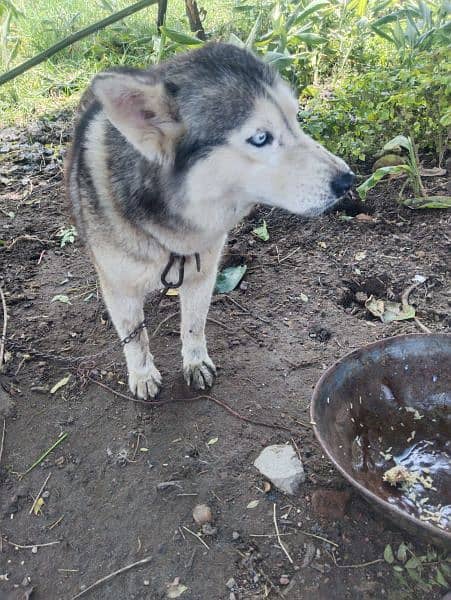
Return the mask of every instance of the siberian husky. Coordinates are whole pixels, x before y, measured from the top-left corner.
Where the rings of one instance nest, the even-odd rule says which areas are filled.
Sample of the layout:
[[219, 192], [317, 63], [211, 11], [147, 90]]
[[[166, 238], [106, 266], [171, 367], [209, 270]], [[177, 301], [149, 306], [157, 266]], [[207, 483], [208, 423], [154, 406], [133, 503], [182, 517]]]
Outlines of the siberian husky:
[[[216, 373], [215, 365], [206, 351], [205, 325], [221, 253], [227, 234], [257, 203], [282, 208], [300, 215], [315, 216], [332, 207], [351, 187], [355, 176], [345, 163], [301, 131], [297, 119], [298, 105], [293, 93], [275, 70], [248, 51], [229, 44], [209, 43], [198, 50], [179, 55], [148, 70], [117, 68], [98, 74], [83, 98], [66, 167], [67, 188], [79, 231], [86, 241], [98, 274], [105, 303], [120, 339], [127, 338], [144, 320], [143, 306], [146, 293], [161, 286], [161, 273], [170, 282], [184, 275], [180, 290], [183, 373], [187, 382], [198, 389], [211, 387]], [[142, 400], [153, 397], [159, 392], [161, 377], [149, 348], [148, 334], [143, 325], [135, 337], [124, 345], [130, 391]]]

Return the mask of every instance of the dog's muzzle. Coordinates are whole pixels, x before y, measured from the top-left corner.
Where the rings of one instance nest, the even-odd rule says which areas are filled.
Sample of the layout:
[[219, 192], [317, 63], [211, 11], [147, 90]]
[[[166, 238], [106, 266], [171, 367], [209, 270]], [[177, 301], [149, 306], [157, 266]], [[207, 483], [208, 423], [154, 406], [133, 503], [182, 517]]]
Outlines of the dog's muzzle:
[[340, 198], [346, 194], [352, 186], [355, 180], [355, 174], [351, 171], [338, 174], [332, 181], [331, 184], [332, 191], [337, 196], [335, 197]]

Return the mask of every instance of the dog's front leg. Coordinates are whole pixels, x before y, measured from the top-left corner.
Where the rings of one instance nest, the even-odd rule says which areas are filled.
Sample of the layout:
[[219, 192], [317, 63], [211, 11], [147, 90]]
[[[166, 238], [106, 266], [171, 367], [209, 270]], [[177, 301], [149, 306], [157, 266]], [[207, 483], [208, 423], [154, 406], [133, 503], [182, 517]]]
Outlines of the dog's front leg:
[[216, 373], [216, 368], [208, 354], [205, 335], [205, 326], [216, 276], [219, 259], [223, 243], [216, 248], [200, 255], [201, 261], [201, 269], [199, 273], [195, 272], [194, 259], [191, 259], [189, 273], [180, 289], [180, 295], [182, 316], [181, 329], [183, 369], [185, 379], [189, 385], [193, 385], [197, 389], [204, 389], [212, 386]]
[[[137, 336], [124, 345], [124, 352], [127, 364], [129, 389], [133, 394], [142, 399], [154, 397], [158, 394], [161, 384], [161, 374], [155, 366], [153, 357], [149, 349], [149, 341], [147, 331], [144, 327]], [[100, 275], [100, 281], [104, 300], [113, 323], [121, 340], [131, 333], [144, 319], [143, 303], [145, 294], [143, 289], [133, 287], [129, 289], [123, 281], [121, 286], [108, 280]]]

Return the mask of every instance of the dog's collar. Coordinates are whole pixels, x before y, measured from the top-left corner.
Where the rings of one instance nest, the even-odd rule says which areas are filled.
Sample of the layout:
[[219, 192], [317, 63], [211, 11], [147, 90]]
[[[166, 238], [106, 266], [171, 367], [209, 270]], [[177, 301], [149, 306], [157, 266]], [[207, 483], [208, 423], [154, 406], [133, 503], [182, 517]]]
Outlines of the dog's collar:
[[[185, 264], [187, 257], [186, 255], [181, 255], [171, 252], [168, 262], [161, 275], [161, 282], [165, 288], [179, 288], [183, 284], [184, 278], [184, 274]], [[170, 282], [167, 280], [167, 276], [170, 270], [176, 261], [180, 262], [179, 263], [178, 280], [175, 282]], [[201, 267], [200, 256], [199, 252], [194, 254], [197, 272], [200, 272]]]

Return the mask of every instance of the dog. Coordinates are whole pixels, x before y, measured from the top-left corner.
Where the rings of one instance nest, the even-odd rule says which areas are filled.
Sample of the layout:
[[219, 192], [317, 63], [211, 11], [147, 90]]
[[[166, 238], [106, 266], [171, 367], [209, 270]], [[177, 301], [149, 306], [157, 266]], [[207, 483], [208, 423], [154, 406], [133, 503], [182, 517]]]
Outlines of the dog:
[[257, 204], [279, 207], [300, 215], [314, 217], [331, 208], [352, 186], [354, 175], [347, 164], [302, 132], [297, 121], [298, 104], [292, 91], [272, 67], [260, 60], [249, 51], [225, 43], [208, 43], [201, 48], [175, 57], [147, 70], [118, 67], [96, 75], [83, 98], [66, 167], [66, 185], [79, 233], [88, 245], [98, 276], [104, 300], [117, 333], [123, 341], [130, 391], [141, 400], [156, 397], [161, 385], [161, 377], [149, 348], [149, 339], [145, 328], [143, 307], [146, 294], [160, 286], [163, 271], [165, 282], [183, 278], [180, 290], [182, 355], [184, 376], [188, 384], [202, 390], [212, 385], [216, 374], [215, 366], [207, 351], [205, 325], [221, 254], [228, 232]]

